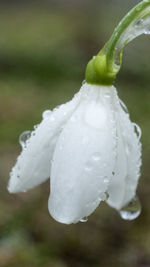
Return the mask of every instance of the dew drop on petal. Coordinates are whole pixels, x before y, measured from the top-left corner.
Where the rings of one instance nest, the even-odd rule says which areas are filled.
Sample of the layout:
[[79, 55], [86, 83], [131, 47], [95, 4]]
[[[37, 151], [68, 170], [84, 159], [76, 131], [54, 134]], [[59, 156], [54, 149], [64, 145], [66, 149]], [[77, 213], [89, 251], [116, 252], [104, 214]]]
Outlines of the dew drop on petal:
[[81, 220], [79, 221], [83, 223], [88, 221], [88, 217], [82, 217], [84, 218], [80, 219]]
[[106, 93], [104, 97], [108, 99], [111, 97], [109, 93]]
[[22, 133], [19, 138], [19, 142], [22, 147], [25, 147], [27, 141], [30, 137], [31, 135], [31, 131], [26, 131]]
[[43, 119], [47, 118], [51, 115], [52, 111], [50, 110], [45, 110], [42, 115]]
[[140, 127], [135, 123], [133, 123], [134, 127], [134, 130], [139, 140], [141, 137], [142, 133]]
[[100, 160], [100, 156], [99, 153], [95, 153], [92, 157], [93, 161], [95, 161], [95, 162]]
[[109, 198], [109, 195], [107, 191], [105, 194], [106, 196], [105, 200], [106, 202]]
[[104, 183], [108, 185], [109, 184], [109, 180], [108, 177], [104, 177]]
[[107, 201], [109, 197], [109, 196], [108, 192], [103, 192], [105, 193], [101, 193], [99, 196], [99, 200], [102, 201]]
[[92, 166], [89, 164], [88, 163], [85, 167], [85, 171], [90, 172], [92, 170]]
[[144, 33], [146, 34], [150, 34], [150, 29], [146, 29]]
[[99, 196], [99, 200], [104, 201], [105, 201], [106, 197], [106, 194], [105, 193], [101, 193]]
[[121, 107], [125, 113], [128, 113], [128, 110], [126, 106], [123, 101], [119, 99], [119, 102]]
[[38, 124], [36, 125], [34, 125], [34, 129], [35, 131], [38, 127]]
[[120, 210], [119, 213], [122, 219], [127, 220], [133, 220], [135, 219], [140, 215], [141, 211], [141, 204], [139, 198], [136, 196], [135, 196], [132, 201]]

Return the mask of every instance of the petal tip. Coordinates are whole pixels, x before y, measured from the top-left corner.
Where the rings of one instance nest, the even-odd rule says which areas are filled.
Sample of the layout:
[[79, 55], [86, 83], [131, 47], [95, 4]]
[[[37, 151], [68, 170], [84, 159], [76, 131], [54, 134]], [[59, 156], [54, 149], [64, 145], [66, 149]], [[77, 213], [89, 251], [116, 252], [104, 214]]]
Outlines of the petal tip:
[[72, 216], [68, 216], [64, 215], [62, 210], [58, 212], [58, 210], [54, 209], [53, 204], [52, 206], [51, 201], [49, 197], [48, 205], [48, 209], [50, 214], [54, 220], [60, 223], [68, 225], [73, 224], [75, 224], [79, 222], [79, 220], [77, 220]]
[[9, 181], [7, 188], [8, 192], [11, 193], [17, 193], [18, 192], [15, 187], [11, 184], [10, 183]]

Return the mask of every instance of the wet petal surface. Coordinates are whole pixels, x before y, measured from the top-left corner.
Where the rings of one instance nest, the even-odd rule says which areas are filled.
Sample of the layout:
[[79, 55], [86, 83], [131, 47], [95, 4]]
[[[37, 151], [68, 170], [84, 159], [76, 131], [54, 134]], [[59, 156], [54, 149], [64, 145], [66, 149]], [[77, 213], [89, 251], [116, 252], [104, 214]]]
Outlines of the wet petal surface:
[[109, 181], [112, 177], [112, 173], [115, 159], [115, 128], [113, 114], [111, 107], [111, 98], [113, 98], [114, 90], [106, 87], [92, 86], [90, 84], [88, 89], [84, 92], [80, 106], [77, 109], [66, 125], [58, 140], [55, 150], [53, 160], [51, 174], [51, 191], [49, 201], [49, 210], [54, 219], [60, 222], [68, 224], [78, 222], [92, 213], [102, 200], [103, 200], [107, 197], [106, 193]]
[[43, 120], [35, 129], [31, 134], [28, 140], [25, 140], [24, 133], [20, 139], [20, 144], [21, 142], [23, 148], [22, 152], [18, 158], [16, 164], [12, 170], [8, 187], [9, 192], [15, 193], [16, 192], [25, 191], [47, 180], [50, 175], [51, 161], [53, 153], [58, 137], [61, 132], [64, 125], [78, 104], [80, 97], [80, 91], [73, 99], [73, 100], [53, 110], [52, 112], [47, 110], [43, 114]]
[[121, 209], [123, 207], [133, 199], [136, 194], [136, 190], [138, 181], [140, 175], [141, 159], [141, 146], [140, 139], [141, 133], [139, 127], [130, 121], [129, 114], [123, 110], [120, 106], [118, 101], [116, 100], [115, 104], [116, 114], [116, 118], [118, 137], [117, 147], [118, 147], [116, 166], [115, 174], [113, 179], [109, 186], [109, 191], [108, 189], [109, 195], [108, 204], [117, 209]]

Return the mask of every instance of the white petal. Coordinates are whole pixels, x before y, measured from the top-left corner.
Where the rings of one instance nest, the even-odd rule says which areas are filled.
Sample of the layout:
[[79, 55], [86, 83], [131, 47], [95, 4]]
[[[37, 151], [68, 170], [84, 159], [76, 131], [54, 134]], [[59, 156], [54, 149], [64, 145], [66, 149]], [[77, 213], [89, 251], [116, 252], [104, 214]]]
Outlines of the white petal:
[[[124, 139], [126, 152], [127, 158], [127, 162], [128, 170], [126, 180], [126, 188], [124, 197], [122, 205], [122, 207], [124, 206], [131, 201], [134, 197], [135, 196], [139, 178], [140, 177], [141, 157], [141, 144], [139, 140], [139, 138], [136, 134], [134, 126], [134, 124], [131, 124], [127, 117], [125, 117], [123, 122], [125, 128], [124, 131]], [[128, 132], [127, 130], [128, 128]]]
[[116, 119], [118, 126], [117, 125], [118, 137], [118, 145], [117, 143], [118, 151], [118, 156], [117, 158], [115, 174], [109, 186], [109, 191], [108, 189], [109, 195], [108, 204], [116, 209], [120, 209], [128, 203], [135, 197], [138, 180], [140, 175], [141, 157], [141, 146], [139, 138], [136, 134], [135, 130], [134, 125], [130, 120], [129, 115], [123, 110], [121, 108], [116, 98]]
[[77, 222], [94, 211], [101, 201], [105, 199], [109, 180], [111, 180], [115, 157], [115, 145], [116, 141], [114, 137], [115, 133], [113, 114], [110, 102], [113, 97], [114, 92], [113, 87], [104, 87], [88, 85], [86, 84], [82, 93], [82, 100], [80, 105], [69, 120], [59, 138], [55, 149], [52, 166], [51, 175], [51, 192], [49, 200], [49, 210], [54, 219], [62, 223], [68, 224]]
[[18, 192], [25, 191], [47, 180], [50, 174], [51, 162], [52, 157], [55, 146], [59, 135], [62, 130], [62, 128], [78, 104], [80, 100], [80, 91], [73, 99], [73, 100], [53, 110], [53, 112], [44, 112], [43, 120], [36, 129], [32, 132], [31, 136], [27, 142], [20, 156], [18, 157], [16, 165], [14, 166], [10, 175], [11, 176], [8, 187], [9, 192], [15, 193]]
[[112, 180], [111, 181], [108, 188], [108, 193], [109, 197], [107, 201], [108, 204], [113, 207], [117, 209], [120, 209], [122, 205], [124, 197], [126, 185], [127, 167], [126, 150], [125, 152], [124, 144], [121, 132], [118, 126], [117, 129], [117, 133], [118, 139], [116, 144], [117, 148], [117, 153], [114, 171]]

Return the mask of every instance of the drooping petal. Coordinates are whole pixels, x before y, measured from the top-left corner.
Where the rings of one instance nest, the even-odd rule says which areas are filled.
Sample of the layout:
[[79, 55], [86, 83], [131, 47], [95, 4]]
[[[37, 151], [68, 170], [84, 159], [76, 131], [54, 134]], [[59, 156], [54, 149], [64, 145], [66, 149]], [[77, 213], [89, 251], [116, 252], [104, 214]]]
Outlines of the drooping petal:
[[50, 174], [51, 162], [52, 157], [53, 153], [58, 137], [62, 130], [62, 128], [74, 110], [77, 106], [80, 100], [80, 91], [73, 99], [73, 100], [55, 109], [51, 112], [47, 111], [43, 113], [43, 120], [32, 133], [30, 138], [27, 141], [22, 151], [20, 156], [18, 157], [16, 165], [14, 166], [10, 175], [10, 179], [8, 187], [9, 192], [13, 193], [25, 191], [47, 180]]
[[[128, 168], [127, 171], [126, 184], [126, 188], [124, 197], [122, 205], [122, 207], [128, 203], [133, 199], [136, 194], [137, 184], [138, 186], [138, 181], [140, 176], [141, 158], [141, 144], [139, 140], [140, 139], [140, 135], [137, 135], [140, 133], [136, 133], [135, 128], [136, 127], [135, 124], [130, 122], [127, 116], [124, 116], [124, 118], [121, 123], [122, 127], [122, 130], [124, 127], [124, 133], [123, 131], [125, 147], [127, 158], [127, 164]], [[128, 128], [128, 132], [127, 130]]]
[[50, 213], [54, 219], [62, 223], [68, 224], [77, 222], [94, 211], [101, 201], [106, 198], [105, 192], [107, 191], [108, 184], [112, 176], [112, 175], [116, 153], [115, 155], [115, 127], [112, 108], [111, 110], [111, 98], [113, 98], [114, 92], [113, 87], [103, 87], [85, 84], [81, 99], [81, 103], [69, 120], [59, 138], [54, 153], [51, 174], [51, 191], [48, 205]]
[[116, 146], [117, 152], [113, 177], [109, 185], [108, 190], [109, 199], [107, 200], [108, 204], [117, 209], [120, 209], [122, 206], [123, 201], [125, 192], [126, 185], [127, 167], [127, 162], [126, 153], [122, 136], [119, 125], [117, 125], [117, 139]]
[[119, 210], [133, 199], [135, 195], [138, 181], [140, 175], [141, 159], [141, 144], [139, 140], [141, 136], [137, 136], [135, 129], [135, 125], [130, 121], [129, 114], [124, 111], [119, 104], [119, 99], [116, 98], [115, 109], [116, 107], [116, 118], [118, 137], [118, 141], [117, 145], [118, 149], [118, 155], [116, 165], [115, 173], [113, 178], [110, 183], [108, 191], [109, 195], [108, 204], [113, 207]]

